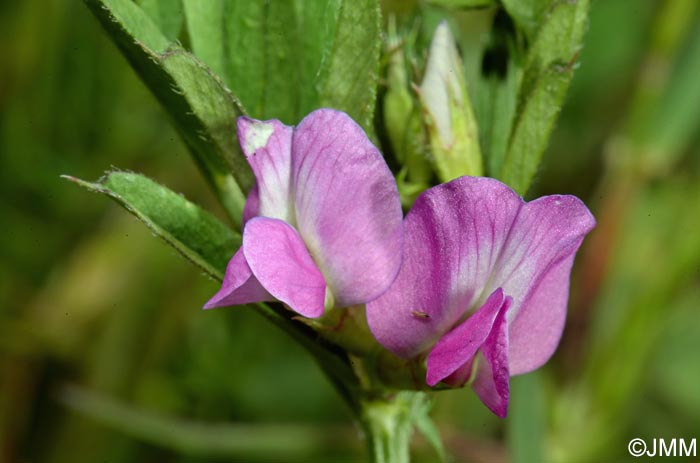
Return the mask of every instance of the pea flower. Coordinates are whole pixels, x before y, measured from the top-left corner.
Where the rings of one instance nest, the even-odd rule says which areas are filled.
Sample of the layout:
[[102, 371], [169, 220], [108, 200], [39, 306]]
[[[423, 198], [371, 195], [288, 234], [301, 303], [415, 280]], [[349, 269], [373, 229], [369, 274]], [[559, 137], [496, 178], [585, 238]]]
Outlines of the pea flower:
[[564, 325], [569, 286], [569, 277], [575, 254], [585, 235], [596, 225], [593, 216], [578, 198], [571, 196], [548, 196], [526, 203], [506, 185], [490, 178], [462, 177], [451, 182], [432, 188], [421, 195], [404, 220], [405, 241], [403, 261], [399, 275], [388, 291], [367, 306], [367, 318], [372, 333], [381, 344], [399, 356], [407, 359], [427, 357], [426, 383], [432, 387], [440, 382], [457, 387], [469, 383], [487, 407], [500, 417], [506, 416], [509, 394], [509, 377], [535, 370], [548, 360], [558, 345]]
[[277, 120], [263, 121], [240, 117], [237, 124], [239, 142], [256, 178], [256, 183], [245, 203], [242, 245], [229, 262], [221, 289], [204, 307], [210, 308], [264, 301], [280, 301], [301, 315], [312, 318], [322, 316], [325, 307], [342, 307], [365, 303], [383, 293], [396, 277], [400, 266], [403, 237], [401, 204], [395, 181], [380, 153], [357, 124], [344, 113], [328, 109], [311, 112], [297, 127], [286, 126]]

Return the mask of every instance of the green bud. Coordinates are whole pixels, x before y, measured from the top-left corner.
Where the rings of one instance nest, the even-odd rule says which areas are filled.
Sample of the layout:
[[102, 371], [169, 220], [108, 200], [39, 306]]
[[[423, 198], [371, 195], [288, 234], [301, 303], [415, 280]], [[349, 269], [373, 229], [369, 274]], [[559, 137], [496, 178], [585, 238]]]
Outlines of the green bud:
[[387, 81], [388, 88], [383, 100], [384, 110], [384, 122], [389, 140], [397, 161], [403, 165], [403, 180], [407, 183], [422, 191], [427, 187], [432, 174], [432, 170], [426, 154], [426, 143], [420, 116], [420, 107], [410, 87], [402, 42], [397, 32], [394, 17], [390, 16], [388, 22], [387, 54], [388, 58]]
[[462, 63], [457, 50], [454, 39], [446, 22], [443, 21], [437, 28], [432, 39], [428, 61], [424, 78], [419, 90], [419, 94], [423, 109], [423, 118], [426, 125], [436, 171], [441, 181], [446, 182], [464, 175], [479, 176], [483, 175], [483, 167], [478, 138], [477, 124], [468, 96]]

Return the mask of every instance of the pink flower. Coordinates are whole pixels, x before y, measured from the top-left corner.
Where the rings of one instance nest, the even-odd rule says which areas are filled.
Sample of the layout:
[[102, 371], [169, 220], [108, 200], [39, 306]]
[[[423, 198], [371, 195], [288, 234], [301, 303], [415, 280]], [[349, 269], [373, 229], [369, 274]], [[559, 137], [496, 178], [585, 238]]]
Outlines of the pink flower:
[[527, 203], [500, 181], [487, 178], [461, 177], [451, 182], [432, 188], [421, 195], [405, 219], [404, 259], [398, 277], [388, 291], [367, 306], [367, 316], [371, 331], [380, 343], [401, 357], [409, 359], [427, 355], [427, 384], [433, 386], [442, 381], [451, 386], [462, 386], [468, 382], [486, 405], [500, 417], [506, 416], [509, 393], [509, 377], [535, 370], [548, 360], [558, 345], [565, 321], [570, 272], [575, 255], [584, 237], [596, 225], [593, 216], [578, 198], [571, 196], [547, 196]]
[[344, 113], [328, 109], [311, 112], [297, 127], [289, 127], [276, 120], [264, 121], [242, 118], [238, 119], [238, 137], [257, 182], [247, 200], [244, 213], [244, 228], [241, 247], [229, 262], [221, 290], [206, 304], [206, 308], [279, 300], [304, 317], [320, 317], [326, 306], [342, 307], [365, 303], [379, 296], [391, 285], [400, 267], [403, 236], [400, 200], [393, 176], [381, 155], [359, 126]]

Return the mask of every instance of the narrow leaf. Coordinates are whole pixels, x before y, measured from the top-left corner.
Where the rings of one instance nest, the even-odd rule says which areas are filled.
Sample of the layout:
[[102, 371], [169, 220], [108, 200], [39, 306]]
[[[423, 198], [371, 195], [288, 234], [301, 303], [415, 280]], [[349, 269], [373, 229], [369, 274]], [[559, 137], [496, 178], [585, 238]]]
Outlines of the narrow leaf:
[[[233, 46], [225, 35], [226, 30], [222, 18], [225, 8], [226, 0], [211, 0], [207, 1], [191, 0], [181, 0], [185, 14], [185, 21], [192, 52], [214, 72], [232, 88], [227, 67], [226, 53], [228, 48]], [[242, 94], [239, 88], [238, 98], [247, 106], [247, 95]]]
[[275, 461], [303, 461], [317, 452], [327, 451], [348, 450], [355, 447], [351, 429], [337, 426], [313, 426], [292, 423], [286, 424], [209, 423], [190, 420], [154, 413], [77, 386], [63, 386], [58, 392], [58, 400], [69, 409], [130, 437], [158, 446], [192, 456], [207, 457], [230, 457], [243, 458], [263, 455]]
[[647, 152], [648, 164], [661, 172], [670, 169], [688, 147], [689, 143], [696, 137], [700, 126], [700, 88], [697, 84], [697, 77], [700, 73], [700, 31], [694, 30], [687, 41], [687, 52], [678, 63], [663, 97], [656, 108], [651, 122], [646, 128], [643, 139], [653, 148]]
[[548, 9], [554, 1], [561, 1], [559, 0], [501, 0], [501, 2], [508, 13], [528, 38], [532, 38], [536, 33], [543, 17]]
[[174, 248], [184, 257], [218, 280], [222, 280], [228, 260], [240, 245], [240, 236], [228, 228], [212, 215], [174, 192], [141, 175], [127, 172], [110, 172], [97, 182], [92, 183], [68, 176], [63, 177], [91, 191], [107, 195], [139, 219], [154, 233]]
[[302, 56], [301, 79], [302, 84], [299, 88], [301, 95], [301, 113], [304, 115], [320, 106], [319, 94], [328, 75], [328, 65], [330, 61], [333, 42], [337, 32], [342, 0], [330, 0], [307, 2], [296, 0], [296, 4], [300, 40], [303, 50]]
[[235, 121], [244, 111], [241, 105], [220, 80], [210, 69], [178, 45], [168, 40], [151, 19], [137, 4], [127, 0], [84, 0], [142, 79], [172, 117], [180, 134], [189, 147], [202, 171], [232, 219], [239, 225], [245, 194], [252, 185], [253, 177], [236, 139]]
[[418, 431], [422, 434], [433, 448], [437, 454], [440, 462], [446, 461], [445, 451], [439, 431], [429, 414], [431, 406], [426, 407], [414, 416], [413, 423]]
[[300, 0], [276, 2], [238, 2], [231, 0], [214, 0], [207, 2], [184, 0], [187, 26], [194, 53], [214, 70], [239, 97], [252, 116], [263, 119], [276, 118], [292, 125], [313, 109], [326, 106], [345, 111], [367, 130], [371, 129], [378, 75], [380, 43], [380, 15], [378, 2], [374, 0], [323, 0], [307, 3]]
[[461, 9], [484, 8], [493, 7], [498, 5], [497, 0], [428, 0], [428, 4], [434, 5], [440, 7], [451, 9]]
[[138, 3], [158, 27], [161, 32], [168, 40], [173, 41], [179, 37], [183, 22], [183, 12], [180, 0], [140, 0]]
[[327, 76], [322, 83], [321, 96], [321, 105], [331, 107], [345, 111], [368, 132], [373, 133], [372, 126], [378, 78], [381, 35], [380, 8], [377, 0], [344, 0], [341, 6], [335, 38], [329, 58]]
[[298, 43], [298, 31], [296, 14], [293, 2], [244, 2], [228, 0], [217, 0], [205, 2], [197, 0], [183, 0], [188, 30], [194, 53], [210, 66], [239, 97], [252, 116], [263, 119], [276, 118], [288, 124], [296, 123], [299, 117], [299, 77], [301, 65], [300, 58], [302, 51]]
[[543, 446], [545, 429], [544, 396], [542, 383], [539, 372], [516, 377], [511, 380], [511, 394], [512, 400], [509, 415], [507, 422], [508, 428], [507, 436], [512, 463], [524, 463], [538, 461], [546, 461], [543, 457]]
[[480, 139], [484, 155], [487, 175], [497, 177], [501, 170], [506, 154], [516, 115], [518, 99], [518, 92], [522, 78], [523, 68], [523, 52], [520, 47], [513, 21], [506, 13], [501, 11], [495, 17], [493, 27], [482, 60], [482, 73], [479, 78], [475, 99]]
[[537, 37], [527, 55], [524, 73], [519, 93], [520, 99], [518, 106], [517, 117], [506, 156], [499, 178], [523, 195], [527, 191], [537, 170], [571, 80], [582, 41], [588, 14], [589, 0], [579, 0], [575, 2], [560, 2], [556, 3], [539, 30]]

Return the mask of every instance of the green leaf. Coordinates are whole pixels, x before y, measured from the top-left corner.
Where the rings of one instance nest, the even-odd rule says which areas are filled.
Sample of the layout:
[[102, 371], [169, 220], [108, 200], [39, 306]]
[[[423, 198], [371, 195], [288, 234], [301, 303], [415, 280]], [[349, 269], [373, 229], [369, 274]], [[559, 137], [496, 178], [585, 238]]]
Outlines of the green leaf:
[[212, 215], [174, 192], [141, 175], [127, 172], [110, 172], [97, 182], [93, 183], [67, 176], [63, 176], [91, 191], [107, 195], [144, 223], [150, 230], [174, 248], [184, 257], [218, 280], [222, 280], [228, 260], [240, 245], [240, 236], [228, 228]]
[[440, 7], [451, 9], [461, 9], [484, 8], [492, 7], [498, 4], [496, 0], [428, 0], [427, 4], [428, 3]]
[[294, 124], [310, 111], [319, 107], [328, 106], [345, 111], [366, 129], [370, 129], [376, 95], [380, 40], [380, 22], [379, 7], [376, 0], [329, 0], [306, 2], [300, 0], [273, 2], [238, 2], [231, 0], [216, 0], [205, 2], [194, 0], [184, 0], [187, 26], [194, 53], [214, 70], [239, 97], [252, 116], [258, 118], [276, 118], [288, 124]]
[[380, 8], [377, 0], [344, 0], [341, 7], [335, 38], [330, 54], [327, 75], [321, 86], [321, 105], [331, 107], [345, 111], [369, 133], [373, 133], [372, 126], [378, 77], [381, 39]]
[[[63, 177], [90, 190], [109, 196], [149, 227], [155, 234], [177, 250], [182, 255], [217, 280], [222, 281], [229, 258], [241, 244], [240, 236], [228, 228], [212, 215], [168, 189], [141, 175], [127, 172], [111, 172], [94, 184], [69, 176]], [[341, 393], [347, 400], [352, 401], [352, 393], [359, 387], [346, 353], [338, 348], [319, 338], [317, 333], [299, 321], [293, 319], [290, 311], [280, 304], [254, 304], [254, 309], [270, 321], [285, 331], [310, 352]]]
[[487, 175], [497, 177], [504, 162], [516, 115], [519, 89], [523, 72], [523, 51], [518, 39], [514, 24], [510, 17], [505, 12], [499, 12], [494, 19], [493, 27], [482, 60], [482, 73], [479, 77], [475, 100], [480, 140], [484, 155]]
[[432, 408], [432, 404], [430, 400], [426, 400], [417, 404], [413, 412], [413, 423], [416, 428], [426, 439], [438, 455], [439, 461], [443, 462], [446, 461], [446, 457], [444, 447], [439, 432], [434, 422], [430, 416], [430, 412]]
[[647, 169], [657, 172], [667, 172], [678, 160], [693, 139], [697, 137], [698, 129], [700, 125], [700, 88], [697, 84], [697, 77], [700, 72], [700, 32], [696, 28], [686, 42], [686, 53], [678, 60], [675, 71], [666, 85], [663, 96], [654, 108], [650, 123], [646, 126], [642, 136], [645, 143], [652, 148], [644, 154], [648, 157], [645, 161], [648, 165]]
[[341, 8], [347, 0], [319, 0], [312, 2], [305, 2], [301, 0], [296, 0], [295, 4], [297, 13], [299, 34], [303, 51], [301, 55], [301, 81], [304, 85], [297, 87], [301, 94], [301, 116], [320, 106], [320, 92], [329, 75], [329, 62], [331, 57], [332, 47], [338, 28]]
[[511, 380], [511, 402], [508, 421], [507, 419], [508, 430], [507, 437], [512, 463], [525, 463], [539, 461], [546, 461], [543, 457], [543, 445], [545, 434], [545, 418], [544, 397], [540, 373], [536, 372], [516, 377]]
[[553, 0], [500, 0], [508, 14], [514, 19], [518, 26], [525, 34], [528, 38], [532, 38], [537, 31], [542, 19], [546, 12], [553, 2]]
[[326, 425], [280, 424], [214, 423], [187, 420], [152, 412], [78, 386], [67, 385], [60, 388], [58, 395], [59, 402], [69, 409], [123, 434], [147, 443], [188, 455], [203, 458], [224, 457], [240, 459], [244, 461], [257, 460], [263, 455], [267, 461], [306, 461], [310, 455], [324, 451], [352, 450], [355, 446], [352, 429]]
[[238, 96], [253, 117], [266, 119], [277, 118], [288, 124], [295, 123], [299, 115], [299, 75], [301, 64], [298, 60], [301, 50], [298, 41], [298, 31], [293, 2], [288, 1], [278, 2], [247, 2], [220, 0], [204, 2], [197, 0], [183, 0], [186, 14], [186, 21], [194, 53], [210, 66]]
[[520, 99], [517, 117], [504, 163], [499, 177], [522, 195], [527, 191], [537, 170], [570, 83], [586, 25], [589, 6], [589, 0], [580, 0], [574, 3], [564, 1], [556, 3], [539, 31], [535, 40], [527, 55], [524, 73], [519, 93]]
[[127, 0], [85, 0], [87, 4], [144, 82], [158, 99], [174, 120], [175, 126], [193, 154], [196, 161], [233, 221], [239, 226], [245, 200], [244, 195], [252, 186], [253, 176], [241, 151], [236, 138], [236, 118], [245, 112], [236, 98], [210, 69], [181, 47], [166, 38], [151, 19], [137, 4]]
[[183, 13], [180, 0], [139, 0], [138, 4], [148, 15], [158, 27], [161, 32], [168, 40], [173, 41], [179, 37], [182, 28], [183, 20]]

